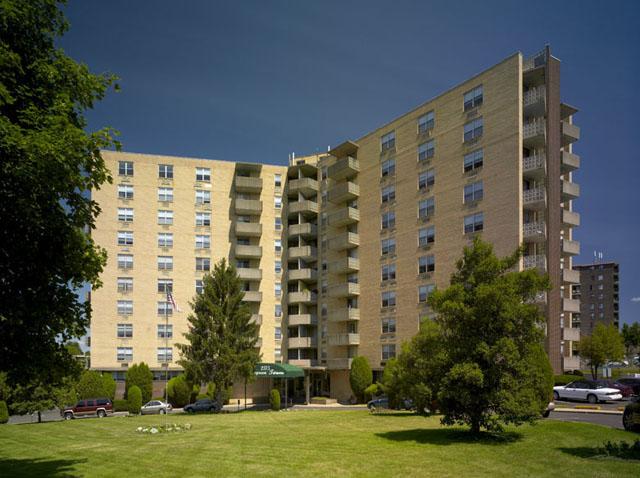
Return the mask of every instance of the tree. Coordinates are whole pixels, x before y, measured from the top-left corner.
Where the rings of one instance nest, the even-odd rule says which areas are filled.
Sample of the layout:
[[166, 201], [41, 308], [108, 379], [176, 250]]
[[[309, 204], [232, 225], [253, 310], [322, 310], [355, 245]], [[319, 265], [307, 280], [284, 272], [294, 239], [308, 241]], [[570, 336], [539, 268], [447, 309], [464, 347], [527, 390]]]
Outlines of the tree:
[[9, 418], [8, 410], [6, 402], [0, 400], [0, 424], [5, 424], [8, 422]]
[[351, 388], [355, 396], [359, 403], [363, 403], [365, 389], [371, 385], [373, 381], [373, 375], [372, 370], [366, 357], [362, 356], [358, 356], [353, 359], [349, 375], [349, 380]]
[[108, 128], [87, 134], [84, 112], [94, 106], [115, 83], [115, 76], [108, 74], [93, 75], [85, 65], [77, 63], [55, 47], [55, 40], [67, 30], [68, 25], [57, 0], [1, 0], [0, 5], [0, 141], [0, 265], [0, 355], [0, 371], [6, 372], [10, 385], [41, 387], [58, 383], [73, 369], [75, 360], [66, 350], [65, 343], [84, 334], [90, 318], [91, 308], [88, 301], [82, 301], [77, 291], [87, 283], [96, 288], [100, 285], [99, 277], [106, 260], [106, 252], [94, 243], [89, 233], [101, 208], [86, 192], [112, 180], [100, 153], [101, 149], [120, 146], [113, 139], [114, 131]]
[[272, 389], [270, 393], [270, 405], [271, 409], [275, 411], [279, 411], [281, 406], [281, 399], [279, 391], [276, 389]]
[[128, 409], [129, 413], [134, 414], [139, 414], [140, 412], [143, 401], [142, 392], [140, 388], [136, 385], [132, 385], [127, 391], [128, 399]]
[[169, 380], [167, 387], [168, 401], [175, 407], [180, 408], [189, 403], [193, 386], [187, 380], [185, 374], [181, 374]]
[[640, 348], [640, 322], [636, 322], [631, 325], [623, 324], [622, 330], [622, 334], [627, 355], [631, 355]]
[[109, 398], [113, 401], [115, 399], [116, 383], [111, 373], [103, 373], [101, 379], [102, 377], [103, 394], [102, 396]]
[[590, 336], [582, 336], [579, 345], [580, 356], [588, 361], [594, 381], [598, 379], [598, 368], [610, 361], [621, 360], [624, 356], [624, 342], [622, 336], [614, 325], [606, 326], [602, 323], [598, 323]]
[[250, 309], [243, 299], [242, 283], [234, 267], [229, 265], [223, 258], [214, 268], [214, 272], [203, 277], [203, 293], [196, 295], [191, 305], [194, 313], [188, 316], [189, 329], [185, 336], [187, 344], [177, 344], [182, 356], [178, 363], [183, 367], [189, 380], [198, 384], [212, 382], [215, 386], [217, 400], [223, 404], [225, 391], [229, 389], [237, 379], [242, 378], [248, 368], [253, 370], [260, 359], [259, 351], [256, 346], [258, 335], [258, 325], [250, 322]]
[[79, 399], [95, 398], [108, 396], [105, 392], [103, 378], [99, 371], [85, 370], [82, 374], [76, 388]]
[[127, 370], [125, 382], [125, 399], [128, 399], [128, 391], [132, 386], [136, 386], [141, 390], [143, 403], [147, 402], [152, 399], [153, 385], [153, 374], [147, 364], [143, 362], [138, 364], [134, 364]]

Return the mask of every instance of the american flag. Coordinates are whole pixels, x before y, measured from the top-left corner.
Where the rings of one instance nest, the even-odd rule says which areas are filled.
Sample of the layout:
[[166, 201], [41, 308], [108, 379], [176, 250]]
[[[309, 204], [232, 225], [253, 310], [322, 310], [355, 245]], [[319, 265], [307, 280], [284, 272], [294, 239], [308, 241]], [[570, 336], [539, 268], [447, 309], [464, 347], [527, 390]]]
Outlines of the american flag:
[[172, 292], [167, 291], [167, 302], [172, 305], [171, 306], [173, 309], [179, 312], [180, 312], [180, 310], [171, 293]]

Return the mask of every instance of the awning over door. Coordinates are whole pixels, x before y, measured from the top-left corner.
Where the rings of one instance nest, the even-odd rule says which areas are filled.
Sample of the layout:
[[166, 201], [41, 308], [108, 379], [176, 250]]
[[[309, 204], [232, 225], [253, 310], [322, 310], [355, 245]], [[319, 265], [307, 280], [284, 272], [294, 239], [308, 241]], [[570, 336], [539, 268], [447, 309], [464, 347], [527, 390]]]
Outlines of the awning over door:
[[290, 378], [304, 377], [304, 370], [296, 366], [288, 364], [264, 363], [258, 363], [255, 368], [254, 373], [256, 377]]

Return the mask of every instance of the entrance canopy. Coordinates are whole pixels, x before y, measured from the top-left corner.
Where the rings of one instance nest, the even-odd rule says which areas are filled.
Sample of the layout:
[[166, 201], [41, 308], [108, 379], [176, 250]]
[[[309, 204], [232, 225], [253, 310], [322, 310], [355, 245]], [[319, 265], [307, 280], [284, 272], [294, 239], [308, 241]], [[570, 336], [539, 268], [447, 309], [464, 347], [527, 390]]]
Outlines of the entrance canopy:
[[304, 377], [304, 370], [296, 366], [288, 364], [264, 363], [258, 363], [255, 368], [254, 373], [256, 377], [290, 378]]

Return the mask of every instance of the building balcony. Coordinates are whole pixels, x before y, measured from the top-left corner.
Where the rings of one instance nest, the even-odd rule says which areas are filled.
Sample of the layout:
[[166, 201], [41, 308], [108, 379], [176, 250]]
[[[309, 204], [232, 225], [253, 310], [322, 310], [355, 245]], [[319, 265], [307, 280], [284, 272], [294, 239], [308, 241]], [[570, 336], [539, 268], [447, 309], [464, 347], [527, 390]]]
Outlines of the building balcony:
[[576, 227], [580, 225], [580, 217], [579, 213], [562, 208], [562, 221], [564, 225], [571, 227]]
[[255, 268], [237, 268], [237, 272], [240, 279], [250, 281], [258, 281], [262, 279], [262, 273], [261, 269]]
[[580, 301], [576, 299], [563, 298], [563, 311], [566, 313], [580, 313]]
[[236, 191], [241, 192], [257, 193], [261, 192], [263, 186], [263, 182], [261, 178], [257, 177], [235, 176], [235, 187]]
[[335, 180], [339, 180], [351, 178], [355, 176], [359, 173], [360, 169], [358, 160], [352, 157], [348, 156], [342, 158], [338, 160], [332, 165], [328, 169], [328, 178]]
[[244, 291], [244, 294], [243, 301], [248, 302], [254, 303], [263, 301], [262, 300], [262, 292], [258, 291]]
[[258, 258], [262, 257], [262, 247], [253, 245], [235, 245], [235, 258]]
[[546, 123], [544, 119], [539, 118], [523, 123], [523, 146], [528, 149], [532, 149], [541, 148], [546, 143]]
[[328, 344], [332, 346], [345, 346], [360, 345], [360, 335], [357, 333], [346, 333], [344, 334], [329, 335], [328, 340]]
[[317, 193], [319, 189], [318, 181], [312, 178], [299, 178], [299, 179], [288, 180], [288, 188], [289, 192], [296, 193], [301, 193], [305, 196], [310, 196]]
[[536, 210], [540, 210], [546, 208], [546, 190], [542, 187], [531, 189], [523, 190], [523, 206], [527, 209]]
[[347, 232], [343, 232], [337, 234], [328, 240], [328, 246], [330, 250], [337, 251], [341, 251], [351, 249], [359, 246], [359, 236], [357, 233]]
[[293, 359], [291, 360], [287, 360], [288, 364], [303, 368], [310, 368], [316, 365], [317, 361], [316, 360], [308, 359]]
[[287, 322], [288, 326], [309, 325], [317, 325], [317, 318], [315, 314], [289, 314], [287, 317]]
[[575, 284], [580, 284], [580, 272], [577, 270], [570, 269], [564, 268], [566, 269], [562, 269], [562, 278], [564, 283]]
[[360, 193], [359, 186], [351, 181], [347, 181], [345, 182], [339, 183], [333, 187], [328, 191], [328, 201], [335, 204], [338, 204], [353, 200], [359, 197]]
[[358, 283], [344, 282], [344, 283], [333, 285], [328, 288], [328, 293], [329, 297], [336, 298], [342, 298], [358, 296], [360, 293], [360, 288]]
[[561, 151], [561, 173], [566, 174], [571, 172], [577, 169], [579, 169], [580, 165], [580, 158], [578, 155], [565, 151]]
[[308, 200], [302, 200], [300, 201], [293, 201], [288, 203], [288, 214], [291, 215], [302, 214], [306, 216], [312, 216], [317, 215], [318, 211], [318, 203], [314, 201]]
[[538, 153], [523, 158], [523, 176], [534, 179], [541, 180], [546, 176], [546, 154], [542, 153]]
[[345, 274], [360, 271], [359, 258], [345, 257], [340, 259], [329, 264], [329, 271], [334, 274]]
[[262, 315], [258, 314], [252, 314], [249, 322], [257, 325], [261, 325], [262, 323]]
[[308, 261], [317, 260], [317, 248], [312, 246], [296, 246], [294, 247], [289, 247], [287, 253], [288, 259], [300, 259]]
[[288, 337], [287, 341], [288, 348], [312, 348], [317, 347], [317, 341], [315, 337]]
[[287, 295], [287, 302], [290, 304], [297, 304], [301, 303], [310, 304], [317, 302], [317, 295], [309, 290], [305, 290], [307, 291], [289, 292]]
[[355, 208], [349, 207], [344, 207], [328, 215], [328, 221], [329, 225], [333, 227], [340, 227], [355, 223], [357, 223], [360, 219], [359, 210]]
[[526, 271], [526, 269], [532, 269], [536, 268], [543, 272], [546, 271], [546, 255], [529, 255], [527, 256], [523, 256], [523, 267]]
[[562, 239], [562, 253], [566, 255], [576, 255], [580, 254], [580, 243], [577, 241], [566, 239]]
[[243, 215], [260, 215], [262, 211], [262, 202], [258, 200], [246, 199], [235, 199], [235, 210], [236, 214]]
[[351, 358], [332, 358], [327, 360], [327, 368], [331, 370], [350, 370], [353, 359]]
[[561, 180], [561, 184], [562, 188], [561, 193], [561, 198], [562, 202], [564, 202], [577, 199], [580, 195], [580, 189], [579, 185], [570, 181], [566, 180]]
[[360, 312], [359, 308], [351, 308], [346, 307], [338, 309], [329, 312], [328, 317], [329, 322], [340, 322], [355, 321], [360, 320]]
[[237, 236], [260, 237], [262, 233], [262, 224], [258, 223], [236, 222], [235, 227], [235, 233]]
[[578, 328], [572, 328], [566, 327], [564, 328], [563, 329], [563, 335], [562, 339], [566, 341], [572, 341], [576, 342], [580, 341], [580, 329]]
[[578, 356], [574, 356], [570, 357], [566, 356], [563, 359], [564, 366], [564, 370], [580, 370], [581, 366], [580, 359]]
[[574, 124], [570, 123], [566, 121], [561, 121], [561, 129], [562, 145], [566, 146], [570, 144], [579, 140], [580, 136], [580, 128]]
[[525, 116], [530, 117], [540, 117], [545, 116], [546, 108], [546, 89], [544, 85], [542, 85], [531, 89], [523, 93], [523, 108]]
[[289, 269], [287, 275], [288, 273], [288, 280], [291, 281], [316, 282], [317, 280], [317, 271], [313, 269], [309, 268], [303, 268], [301, 269]]
[[307, 223], [303, 223], [301, 224], [297, 224], [289, 225], [287, 229], [288, 237], [302, 236], [303, 237], [317, 237], [317, 227], [315, 224]]
[[544, 242], [546, 239], [546, 222], [533, 222], [523, 224], [523, 236], [525, 241], [530, 242]]

